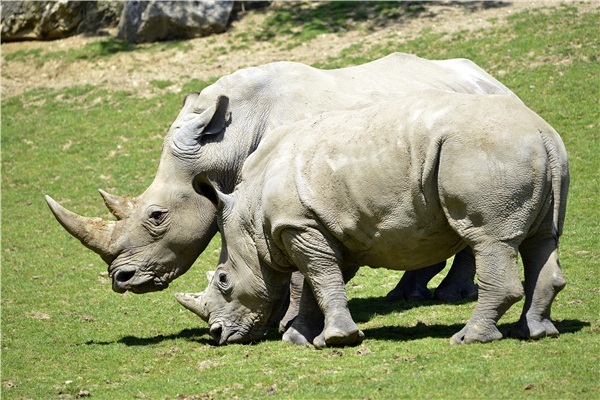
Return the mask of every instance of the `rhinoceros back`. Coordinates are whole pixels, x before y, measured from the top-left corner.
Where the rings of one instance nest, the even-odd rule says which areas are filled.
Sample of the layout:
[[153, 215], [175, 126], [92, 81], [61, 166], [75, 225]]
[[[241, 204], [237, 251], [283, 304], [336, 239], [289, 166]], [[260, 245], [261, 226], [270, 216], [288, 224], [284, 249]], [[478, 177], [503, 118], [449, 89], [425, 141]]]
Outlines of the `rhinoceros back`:
[[[342, 244], [348, 256], [358, 264], [397, 269], [415, 269], [441, 261], [456, 253], [467, 244], [451, 226], [439, 192], [438, 172], [442, 151], [448, 142], [453, 144], [444, 153], [444, 162], [452, 163], [472, 151], [490, 155], [489, 160], [506, 159], [511, 177], [522, 174], [513, 165], [527, 162], [528, 154], [544, 154], [538, 128], [544, 122], [519, 101], [506, 96], [485, 96], [427, 91], [397, 97], [396, 101], [353, 112], [334, 112], [304, 121], [274, 133], [271, 139], [278, 140], [271, 157], [262, 152], [264, 173], [262, 197], [265, 216], [276, 240], [281, 231], [287, 227], [312, 227], [323, 230]], [[483, 164], [476, 167], [486, 170], [482, 175], [492, 177], [503, 172], [504, 165]], [[540, 160], [537, 175], [542, 182], [547, 171]], [[519, 125], [510, 121], [515, 113], [519, 113]], [[526, 145], [524, 149], [512, 149], [520, 142]], [[459, 194], [464, 191], [461, 187], [450, 190]], [[464, 174], [480, 173], [475, 170], [464, 170]], [[483, 185], [474, 192], [487, 189]], [[444, 186], [451, 187], [451, 179]], [[524, 160], [513, 159], [512, 154]]]

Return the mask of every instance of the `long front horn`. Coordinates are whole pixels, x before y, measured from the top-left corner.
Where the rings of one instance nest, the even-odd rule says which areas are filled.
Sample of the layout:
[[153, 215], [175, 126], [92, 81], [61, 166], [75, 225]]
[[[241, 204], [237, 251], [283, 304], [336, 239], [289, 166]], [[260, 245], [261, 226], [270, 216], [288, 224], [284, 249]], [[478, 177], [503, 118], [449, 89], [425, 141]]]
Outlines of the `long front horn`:
[[108, 193], [102, 189], [98, 189], [101, 195], [106, 206], [113, 215], [118, 219], [124, 219], [128, 217], [133, 211], [135, 207], [136, 203], [136, 198], [131, 197], [119, 196]]
[[80, 216], [68, 210], [63, 207], [49, 196], [44, 196], [51, 210], [58, 221], [70, 234], [80, 240], [83, 245], [100, 255], [106, 263], [111, 263], [115, 255], [111, 250], [111, 239], [117, 225], [116, 221], [106, 221], [99, 218], [89, 218]]
[[206, 307], [206, 303], [203, 298], [205, 294], [205, 292], [190, 294], [192, 293], [176, 293], [175, 296], [178, 302], [187, 309], [197, 315], [203, 320], [208, 323], [209, 315], [208, 311]]

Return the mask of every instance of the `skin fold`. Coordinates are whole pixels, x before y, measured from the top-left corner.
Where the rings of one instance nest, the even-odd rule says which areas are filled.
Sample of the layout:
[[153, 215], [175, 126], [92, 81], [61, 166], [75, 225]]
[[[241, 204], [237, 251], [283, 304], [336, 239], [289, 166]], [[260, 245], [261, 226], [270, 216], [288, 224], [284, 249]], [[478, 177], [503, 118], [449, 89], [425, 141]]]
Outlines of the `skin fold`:
[[[510, 333], [529, 338], [559, 335], [550, 318], [551, 303], [566, 283], [556, 256], [564, 218], [569, 179], [566, 151], [557, 132], [522, 103], [507, 96], [473, 95], [430, 90], [401, 95], [392, 101], [357, 111], [341, 111], [324, 114], [275, 131], [245, 163], [241, 181], [232, 196], [219, 192], [219, 225], [223, 235], [223, 249], [217, 270], [205, 292], [193, 295], [179, 294], [180, 302], [211, 324], [210, 332], [219, 344], [258, 341], [286, 295], [292, 271], [300, 271], [305, 278], [298, 315], [282, 339], [297, 344], [311, 343], [318, 348], [359, 343], [364, 337], [349, 313], [344, 284], [362, 266], [412, 271], [440, 262], [468, 246], [474, 255], [479, 285], [479, 298], [470, 321], [450, 339], [453, 344], [491, 341], [502, 337], [495, 324], [511, 305], [526, 296], [522, 317]], [[522, 254], [526, 286], [521, 285], [516, 254]], [[313, 313], [320, 309], [323, 323]]]

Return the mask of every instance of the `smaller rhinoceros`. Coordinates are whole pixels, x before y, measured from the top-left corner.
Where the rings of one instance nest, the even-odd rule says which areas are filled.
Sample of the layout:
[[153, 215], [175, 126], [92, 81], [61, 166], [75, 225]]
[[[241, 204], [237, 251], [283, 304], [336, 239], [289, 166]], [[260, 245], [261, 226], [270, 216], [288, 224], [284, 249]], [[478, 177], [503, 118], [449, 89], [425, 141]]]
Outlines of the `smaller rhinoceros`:
[[[512, 333], [531, 338], [559, 335], [550, 318], [551, 302], [566, 283], [558, 262], [557, 247], [564, 220], [569, 178], [566, 150], [556, 131], [522, 103], [506, 96], [459, 94], [432, 90], [398, 95], [395, 101], [360, 110], [326, 113], [274, 131], [244, 165], [241, 181], [232, 195], [219, 194], [221, 208], [219, 222], [223, 235], [223, 248], [219, 265], [206, 291], [196, 295], [178, 295], [179, 301], [210, 324], [210, 333], [219, 344], [249, 342], [260, 339], [287, 294], [291, 271], [300, 270], [307, 282], [297, 318], [283, 336], [284, 341], [300, 344], [312, 343], [317, 347], [357, 344], [364, 337], [349, 313], [344, 283], [362, 265], [412, 271], [446, 259], [467, 246], [474, 250], [480, 295], [471, 319], [451, 340], [452, 344], [490, 341], [503, 337], [495, 325], [510, 306], [526, 295], [523, 313]], [[316, 327], [306, 323], [314, 309], [314, 300], [324, 316], [324, 326]], [[519, 251], [524, 265], [525, 291], [521, 283], [517, 263]]]

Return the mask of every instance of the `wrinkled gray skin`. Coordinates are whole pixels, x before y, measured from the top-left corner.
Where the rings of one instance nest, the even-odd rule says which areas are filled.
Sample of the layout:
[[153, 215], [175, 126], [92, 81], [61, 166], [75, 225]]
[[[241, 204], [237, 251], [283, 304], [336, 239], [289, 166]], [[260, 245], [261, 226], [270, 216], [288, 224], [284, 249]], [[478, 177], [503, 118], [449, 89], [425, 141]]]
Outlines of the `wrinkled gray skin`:
[[[298, 317], [284, 335], [284, 341], [300, 344], [312, 343], [317, 347], [357, 344], [364, 337], [349, 313], [344, 283], [361, 265], [411, 271], [446, 259], [467, 246], [474, 251], [479, 285], [479, 300], [467, 325], [450, 339], [453, 344], [491, 341], [502, 337], [495, 324], [510, 306], [526, 295], [522, 316], [512, 333], [529, 338], [559, 335], [550, 318], [551, 302], [566, 283], [556, 254], [564, 220], [569, 179], [566, 151], [557, 132], [523, 104], [507, 96], [486, 96], [426, 91], [399, 96], [392, 102], [357, 111], [331, 112], [273, 132], [245, 163], [241, 182], [232, 195], [220, 194], [223, 247], [219, 265], [205, 293], [179, 296], [179, 301], [209, 323], [211, 334], [219, 344], [251, 342], [260, 339], [285, 296], [292, 271], [301, 271], [309, 285], [305, 284]], [[317, 330], [310, 318], [317, 308], [324, 314], [324, 328]], [[525, 287], [521, 284], [516, 254], [520, 253], [524, 264]]]
[[[165, 289], [171, 281], [187, 271], [217, 231], [214, 190], [198, 177], [202, 174], [212, 182], [217, 190], [230, 194], [238, 181], [243, 163], [272, 129], [329, 110], [355, 110], [395, 97], [396, 93], [432, 88], [453, 92], [501, 94], [516, 98], [506, 87], [468, 60], [431, 61], [400, 53], [396, 53], [382, 59], [355, 67], [328, 71], [316, 69], [299, 63], [280, 62], [242, 70], [222, 78], [199, 93], [187, 95], [184, 105], [166, 137], [157, 174], [149, 188], [137, 198], [116, 197], [101, 191], [106, 204], [118, 221], [105, 221], [95, 218], [85, 218], [70, 212], [47, 196], [47, 201], [58, 221], [87, 247], [98, 253], [107, 264], [113, 290], [121, 293], [127, 291], [142, 293]], [[441, 298], [450, 300], [474, 295], [473, 272], [451, 273], [438, 289]], [[427, 282], [440, 268], [439, 264], [432, 272], [414, 275], [407, 287], [401, 282], [396, 297], [428, 297]], [[204, 114], [211, 116], [210, 124], [201, 130], [189, 122]]]

